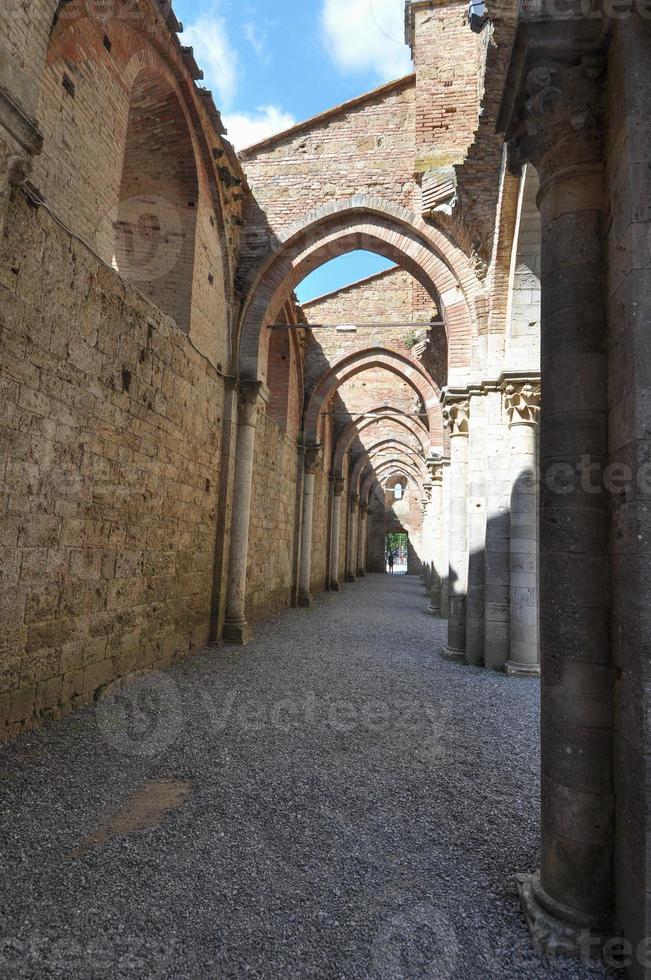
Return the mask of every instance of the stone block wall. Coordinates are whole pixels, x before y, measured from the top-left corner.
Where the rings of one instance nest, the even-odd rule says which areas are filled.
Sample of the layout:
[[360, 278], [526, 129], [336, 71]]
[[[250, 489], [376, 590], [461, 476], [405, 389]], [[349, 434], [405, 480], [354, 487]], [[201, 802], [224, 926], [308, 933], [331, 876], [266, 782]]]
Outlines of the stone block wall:
[[247, 620], [253, 622], [291, 606], [296, 537], [298, 531], [297, 496], [298, 452], [297, 443], [266, 415], [260, 415], [256, 432], [247, 577]]
[[31, 207], [18, 190], [14, 195], [0, 261], [0, 490], [2, 557], [0, 564], [0, 739], [88, 700], [112, 680], [138, 670], [162, 665], [206, 642], [209, 633], [224, 381], [175, 325], [69, 235], [44, 210]]
[[461, 162], [474, 138], [478, 123], [483, 75], [481, 66], [486, 52], [481, 37], [470, 29], [467, 3], [444, 4], [414, 4], [410, 12], [411, 40], [417, 79], [415, 118], [416, 142], [416, 170], [423, 172], [433, 167], [439, 167]]
[[277, 232], [303, 217], [310, 209], [363, 192], [374, 193], [409, 208], [413, 202], [414, 114], [414, 76], [408, 76], [305, 122], [283, 135], [270, 138], [240, 154], [247, 177], [256, 201], [263, 208], [270, 226]]
[[[73, 0], [62, 12], [53, 30], [40, 89], [37, 117], [44, 137], [43, 153], [35, 160], [32, 181], [59, 218], [167, 314], [171, 315], [215, 365], [228, 363], [228, 328], [224, 260], [218, 232], [223, 220], [200, 144], [206, 136], [215, 144], [219, 142], [199, 109], [177, 81], [184, 67], [166, 24], [157, 21], [154, 3], [145, 4], [143, 17], [121, 5], [119, 16], [100, 19], [84, 18], [78, 0]], [[170, 67], [170, 61], [178, 61], [176, 78]], [[199, 119], [206, 127], [202, 134]]]
[[523, 179], [519, 208], [513, 269], [510, 316], [506, 342], [506, 364], [509, 370], [540, 370], [540, 324], [541, 314], [540, 255], [540, 214], [537, 207], [536, 198], [539, 187], [538, 177], [533, 167], [528, 167]]

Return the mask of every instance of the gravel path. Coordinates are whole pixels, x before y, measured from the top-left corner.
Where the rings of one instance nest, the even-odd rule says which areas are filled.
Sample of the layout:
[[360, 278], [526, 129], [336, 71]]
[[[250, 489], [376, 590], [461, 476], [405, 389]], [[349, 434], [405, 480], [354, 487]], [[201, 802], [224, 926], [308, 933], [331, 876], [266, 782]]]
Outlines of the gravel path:
[[599, 969], [560, 959], [545, 964], [533, 955], [513, 884], [514, 873], [537, 867], [538, 751], [538, 684], [462, 667], [441, 660], [446, 625], [428, 615], [422, 586], [414, 579], [370, 576], [336, 596], [322, 596], [312, 610], [297, 610], [258, 627], [255, 640], [244, 650], [225, 648], [201, 653], [166, 674], [153, 675], [93, 707], [0, 749], [0, 977], [292, 977], [577, 978], [605, 976]]

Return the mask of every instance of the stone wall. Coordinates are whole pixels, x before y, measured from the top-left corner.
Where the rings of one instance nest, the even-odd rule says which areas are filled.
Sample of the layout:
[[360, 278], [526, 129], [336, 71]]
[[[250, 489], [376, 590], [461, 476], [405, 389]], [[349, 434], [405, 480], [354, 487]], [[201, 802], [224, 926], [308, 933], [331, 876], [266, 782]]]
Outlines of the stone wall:
[[258, 420], [254, 464], [247, 579], [247, 619], [252, 623], [291, 605], [294, 574], [296, 535], [298, 531], [297, 498], [298, 450], [296, 440], [289, 437], [265, 414]]
[[[213, 200], [195, 134], [178, 84], [153, 45], [161, 40], [156, 31], [148, 39], [128, 17], [99, 22], [73, 16], [74, 3], [59, 19], [52, 37], [39, 98], [38, 118], [44, 137], [43, 153], [35, 160], [33, 182], [60, 218], [177, 322], [215, 363], [228, 363], [224, 270]], [[170, 33], [162, 26], [168, 42]]]
[[31, 207], [18, 190], [14, 196], [0, 262], [0, 398], [2, 543], [0, 610], [3, 626], [0, 650], [0, 739], [90, 699], [108, 682], [139, 669], [169, 664], [174, 658], [206, 642], [209, 633], [224, 388], [222, 379], [175, 325], [69, 235], [44, 210]]
[[414, 99], [415, 83], [413, 76], [408, 76], [305, 122], [282, 134], [243, 151], [240, 156], [256, 202], [264, 210], [268, 223], [277, 233], [305, 215], [306, 211], [329, 201], [336, 201], [364, 191], [377, 194], [405, 207], [411, 207], [414, 199], [413, 165], [415, 145]]

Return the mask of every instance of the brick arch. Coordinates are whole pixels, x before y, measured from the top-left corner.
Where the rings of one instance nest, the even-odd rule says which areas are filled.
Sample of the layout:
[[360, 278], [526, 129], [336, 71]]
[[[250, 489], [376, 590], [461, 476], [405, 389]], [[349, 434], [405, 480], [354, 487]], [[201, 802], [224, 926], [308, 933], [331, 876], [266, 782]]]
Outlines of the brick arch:
[[402, 461], [397, 459], [387, 461], [376, 469], [371, 468], [370, 472], [366, 476], [362, 475], [360, 499], [363, 503], [367, 502], [369, 490], [372, 485], [374, 480], [380, 484], [387, 474], [389, 476], [396, 472], [406, 477], [412, 484], [415, 489], [419, 491], [422, 489], [422, 483], [418, 472], [410, 468]]
[[420, 490], [421, 485], [418, 479], [410, 473], [402, 471], [400, 464], [396, 461], [390, 461], [385, 465], [378, 468], [379, 472], [371, 467], [366, 475], [362, 474], [360, 481], [360, 502], [366, 506], [369, 500], [372, 487], [376, 483], [380, 484], [385, 468], [394, 466], [396, 472], [399, 472], [407, 478], [413, 485], [415, 489]]
[[[388, 439], [380, 441], [361, 455], [352, 468], [350, 482], [351, 492], [358, 492], [362, 475], [367, 466], [372, 466], [377, 473], [385, 463], [397, 462], [413, 470], [424, 483], [427, 478], [427, 472], [424, 460], [414, 458], [412, 454], [412, 447], [405, 443], [400, 442], [394, 439]], [[396, 456], [386, 460], [374, 467], [374, 459], [387, 449], [396, 452]], [[409, 453], [404, 453], [403, 450], [409, 450]]]
[[[164, 17], [154, 18], [134, 4], [125, 5], [123, 0], [97, 3], [97, 0], [59, 0], [53, 19], [46, 55], [47, 64], [85, 63], [105, 54], [102, 41], [106, 33], [112, 42], [111, 60], [117, 58], [118, 87], [121, 92], [129, 92], [142, 71], [156, 72], [175, 93], [186, 124], [201, 185], [208, 191], [210, 212], [216, 227], [223, 289], [227, 299], [232, 299], [235, 270], [228, 250], [225, 215], [227, 208], [224, 189], [218, 177], [213, 151], [222, 131], [219, 121], [211, 116], [212, 110], [192, 80], [193, 65], [179, 44], [166, 0], [157, 0]], [[40, 100], [47, 97], [45, 79], [41, 77]], [[84, 76], [88, 78], [91, 72], [84, 70]], [[120, 145], [116, 156], [122, 155]]]
[[143, 68], [133, 79], [130, 89], [128, 125], [124, 143], [116, 222], [106, 227], [114, 236], [107, 244], [119, 273], [173, 319], [185, 333], [190, 330], [199, 190], [199, 176], [193, 139], [176, 89], [157, 68]]
[[304, 435], [307, 444], [317, 444], [319, 418], [326, 402], [342, 384], [363, 371], [380, 368], [395, 374], [408, 384], [420, 398], [428, 418], [430, 440], [434, 448], [444, 445], [443, 422], [440, 401], [440, 391], [431, 377], [420, 363], [406, 354], [383, 348], [366, 348], [355, 352], [340, 361], [324, 374], [315, 387], [307, 405], [304, 420]]
[[382, 422], [389, 422], [403, 428], [418, 438], [425, 455], [429, 452], [429, 433], [426, 427], [420, 420], [412, 418], [404, 413], [400, 413], [395, 409], [391, 409], [391, 414], [383, 414], [383, 408], [375, 408], [368, 411], [378, 413], [374, 418], [367, 418], [363, 415], [353, 419], [339, 437], [337, 441], [333, 458], [332, 473], [333, 477], [343, 477], [343, 463], [345, 455], [355, 438], [368, 429]]
[[471, 340], [476, 327], [471, 305], [481, 289], [468, 257], [449, 241], [441, 231], [427, 224], [410, 211], [369, 195], [363, 194], [316, 209], [299, 224], [291, 226], [283, 236], [279, 247], [257, 276], [245, 302], [240, 320], [239, 343], [239, 372], [242, 377], [265, 379], [265, 363], [260, 357], [260, 334], [264, 325], [271, 322], [290, 294], [306, 275], [331, 259], [358, 249], [366, 249], [390, 258], [420, 281], [440, 307], [448, 336], [450, 370], [469, 368]]

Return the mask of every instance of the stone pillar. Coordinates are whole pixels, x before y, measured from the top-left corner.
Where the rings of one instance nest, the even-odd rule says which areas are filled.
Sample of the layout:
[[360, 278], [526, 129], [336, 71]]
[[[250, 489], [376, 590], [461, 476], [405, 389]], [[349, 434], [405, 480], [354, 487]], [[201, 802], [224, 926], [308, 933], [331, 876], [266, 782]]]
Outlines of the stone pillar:
[[226, 609], [223, 638], [227, 642], [243, 645], [250, 639], [251, 631], [246, 619], [246, 597], [247, 567], [256, 425], [259, 407], [268, 399], [268, 391], [260, 381], [241, 381], [238, 390], [238, 414], [234, 486]]
[[449, 597], [449, 561], [450, 523], [450, 459], [444, 459], [442, 465], [442, 525], [441, 548], [441, 568], [442, 566], [440, 601], [441, 618], [448, 619]]
[[421, 545], [421, 580], [427, 594], [429, 595], [432, 578], [432, 537], [431, 514], [431, 504], [432, 490], [431, 483], [426, 483], [423, 488], [425, 495], [421, 502], [421, 522], [422, 526]]
[[480, 666], [484, 665], [484, 576], [486, 533], [486, 414], [487, 404], [485, 394], [473, 392], [470, 398], [470, 413], [472, 420], [472, 429], [469, 436], [468, 451], [469, 462], [468, 467], [468, 591], [466, 625], [466, 661], [469, 665]]
[[[540, 176], [539, 202], [542, 228], [542, 403], [540, 419], [541, 492], [541, 592], [542, 859], [540, 875], [519, 877], [520, 891], [530, 923], [539, 928], [545, 947], [578, 953], [585, 944], [586, 930], [605, 937], [612, 927], [613, 879], [613, 784], [612, 729], [613, 707], [610, 632], [609, 514], [603, 474], [607, 451], [608, 383], [607, 375], [603, 196], [603, 138], [605, 130], [602, 83], [605, 65], [601, 56], [572, 53], [586, 48], [586, 32], [593, 29], [591, 21], [562, 22], [568, 60], [559, 64], [541, 44], [535, 50], [540, 61], [514, 59], [510, 81], [516, 100], [507, 123], [511, 164], [532, 160]], [[572, 43], [572, 29], [581, 32], [581, 49]]]
[[441, 591], [443, 576], [443, 556], [442, 552], [443, 536], [443, 477], [441, 463], [430, 466], [430, 471], [432, 476], [430, 509], [431, 513], [432, 541], [432, 577], [430, 591], [430, 608], [433, 615], [441, 617]]
[[312, 605], [311, 582], [311, 565], [315, 475], [320, 461], [320, 449], [317, 445], [305, 448], [305, 457], [301, 546], [299, 570], [299, 580], [298, 603], [299, 607], [308, 607]]
[[330, 568], [329, 575], [329, 587], [331, 591], [340, 591], [339, 572], [340, 539], [341, 517], [341, 499], [344, 487], [344, 479], [336, 477], [332, 479], [332, 505], [331, 528]]
[[510, 658], [506, 666], [509, 675], [526, 676], [540, 675], [538, 612], [538, 503], [537, 480], [537, 429], [540, 406], [540, 384], [528, 382], [508, 385], [504, 393], [511, 435], [511, 483], [512, 487], [510, 513]]
[[348, 550], [348, 565], [346, 581], [353, 583], [356, 579], [357, 555], [357, 536], [358, 538], [357, 526], [359, 494], [355, 493], [350, 493], [349, 498]]
[[366, 573], [365, 560], [366, 546], [367, 524], [368, 505], [360, 504], [359, 509], [358, 525], [359, 529], [358, 537], [357, 558], [357, 573], [359, 577], [365, 577]]
[[509, 658], [510, 632], [510, 546], [511, 468], [509, 456], [505, 451], [508, 437], [502, 392], [498, 390], [487, 391], [486, 483], [487, 487], [486, 541], [484, 565], [484, 664], [487, 669], [503, 670]]
[[445, 405], [443, 412], [446, 425], [450, 432], [450, 516], [448, 606], [448, 644], [444, 655], [450, 659], [466, 662], [466, 612], [468, 581], [468, 544], [467, 537], [469, 406], [468, 401], [457, 401]]

